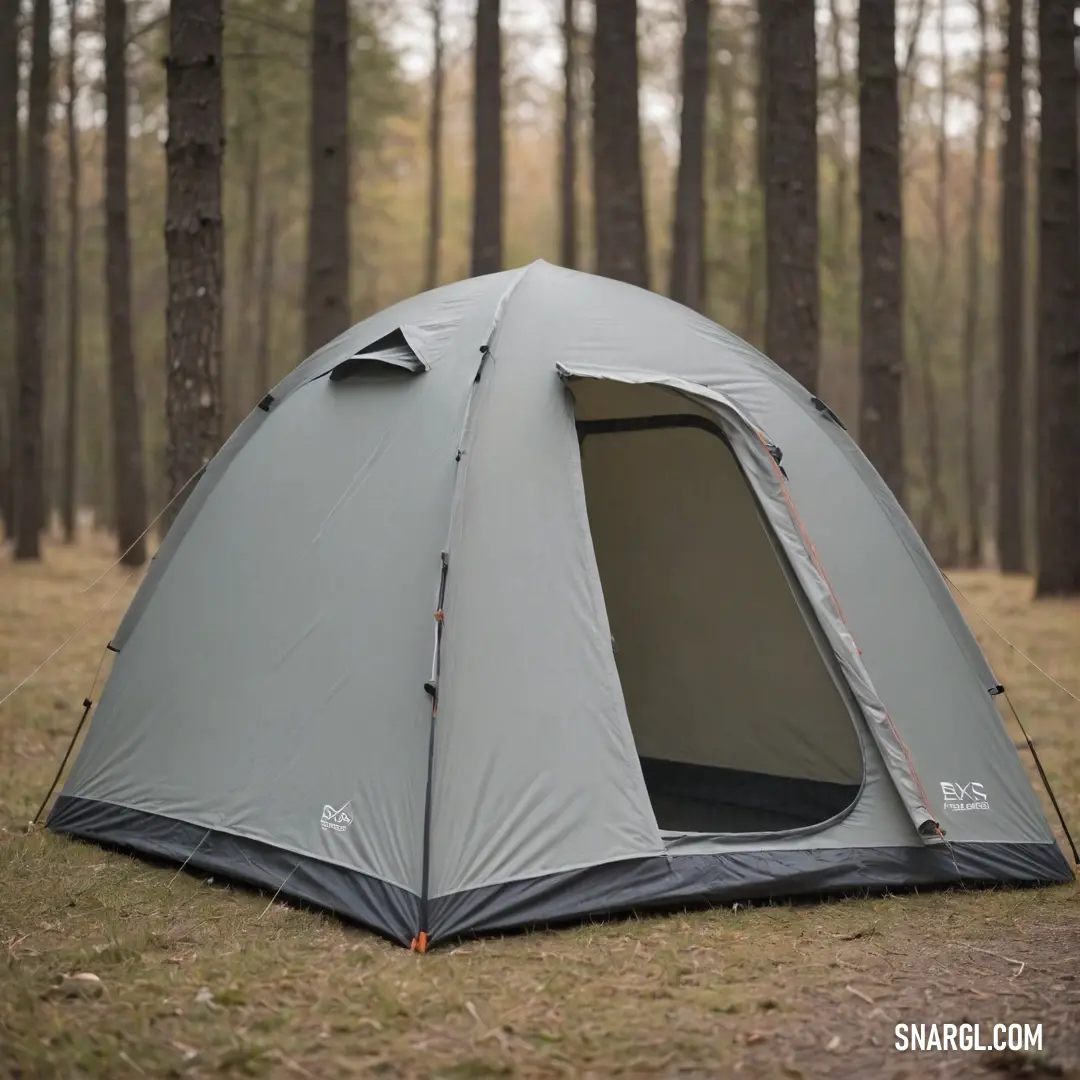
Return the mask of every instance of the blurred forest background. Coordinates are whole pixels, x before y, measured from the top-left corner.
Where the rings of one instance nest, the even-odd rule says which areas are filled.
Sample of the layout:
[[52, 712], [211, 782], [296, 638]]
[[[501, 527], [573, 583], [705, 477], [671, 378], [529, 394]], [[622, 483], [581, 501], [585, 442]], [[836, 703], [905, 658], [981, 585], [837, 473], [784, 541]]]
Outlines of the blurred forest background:
[[[1044, 258], [1057, 258], [1065, 282], [1047, 319], [1056, 330], [1040, 347], [1040, 61], [1057, 80], [1053, 173], [1078, 205], [1074, 10], [1070, 0], [173, 0], [172, 24], [211, 12], [222, 84], [220, 332], [211, 325], [204, 405], [220, 415], [203, 436], [203, 458], [313, 347], [344, 326], [434, 284], [539, 258], [632, 279], [687, 302], [794, 370], [858, 438], [868, 346], [902, 393], [902, 473], [869, 449], [940, 563], [1034, 569], [1048, 514], [1045, 592], [1080, 591], [1080, 213], [1066, 214]], [[168, 0], [0, 0], [0, 500], [9, 534], [27, 459], [21, 418], [35, 339], [18, 321], [29, 302], [30, 322], [39, 319], [42, 525], [59, 536], [78, 527], [118, 529], [122, 551], [182, 486], [169, 461], [169, 200], [183, 190], [180, 159], [167, 161], [170, 73], [183, 100], [182, 29], [173, 24], [171, 41]], [[865, 182], [889, 185], [889, 110], [860, 143], [860, 33], [893, 43], [903, 241], [894, 325], [860, 338], [860, 168]], [[641, 152], [641, 268], [597, 266], [596, 192], [617, 191]], [[314, 322], [308, 235], [347, 239], [338, 314]], [[782, 317], [784, 283], [767, 272], [801, 259], [802, 281], [819, 287], [820, 308], [803, 294], [786, 301], [793, 330], [768, 323]], [[348, 215], [309, 213], [319, 138], [346, 166], [321, 182], [319, 207], [347, 199]], [[312, 117], [347, 123], [347, 140], [312, 129]], [[1062, 100], [1062, 55], [1071, 59], [1072, 110]], [[110, 255], [109, 230], [127, 227], [131, 265], [125, 270], [120, 233]], [[109, 100], [123, 110], [124, 124], [108, 128]], [[473, 95], [477, 78], [494, 78], [495, 92]], [[1053, 377], [1036, 393], [1044, 360]], [[774, 233], [765, 228], [771, 184]], [[39, 247], [40, 291], [30, 266]]]

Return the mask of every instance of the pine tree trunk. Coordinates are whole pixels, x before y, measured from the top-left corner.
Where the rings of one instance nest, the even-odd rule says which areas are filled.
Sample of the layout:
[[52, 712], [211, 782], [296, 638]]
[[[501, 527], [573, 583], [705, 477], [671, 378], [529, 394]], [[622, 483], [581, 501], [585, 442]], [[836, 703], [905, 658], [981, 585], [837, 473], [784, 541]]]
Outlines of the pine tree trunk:
[[444, 67], [443, 56], [442, 0], [431, 0], [430, 10], [432, 21], [433, 52], [432, 85], [428, 134], [428, 162], [429, 170], [428, 193], [428, 222], [425, 257], [425, 289], [434, 289], [438, 283], [439, 273], [439, 260], [442, 226], [442, 134]]
[[225, 394], [224, 409], [226, 419], [224, 437], [230, 433], [264, 394], [266, 390], [252, 385], [255, 381], [254, 360], [257, 347], [257, 256], [259, 232], [262, 225], [261, 197], [262, 119], [261, 99], [257, 92], [253, 95], [250, 135], [245, 155], [245, 203], [244, 230], [241, 247], [238, 314], [238, 340], [232, 352], [234, 365], [239, 367], [231, 381], [232, 395]]
[[76, 63], [78, 40], [77, 0], [69, 0], [69, 16], [68, 79], [66, 109], [67, 160], [69, 178], [68, 199], [69, 230], [67, 256], [68, 311], [67, 316], [67, 364], [65, 386], [65, 424], [63, 446], [61, 497], [61, 516], [65, 543], [72, 544], [76, 538], [79, 406], [80, 288], [79, 259], [81, 232], [80, 207], [80, 166], [75, 107], [78, 90]]
[[706, 103], [708, 88], [709, 18], [709, 0], [685, 0], [685, 25], [682, 56], [682, 95], [680, 151], [675, 197], [669, 291], [671, 298], [696, 310], [702, 310], [705, 290], [704, 238], [705, 226], [704, 173], [704, 150]]
[[968, 237], [967, 266], [967, 297], [962, 345], [962, 359], [964, 427], [964, 464], [963, 469], [967, 523], [964, 548], [961, 553], [962, 564], [976, 568], [982, 561], [982, 507], [978, 468], [978, 454], [976, 420], [978, 409], [976, 379], [982, 260], [982, 234], [985, 166], [989, 112], [987, 17], [986, 0], [976, 0], [979, 37], [977, 80], [977, 115]]
[[829, 155], [834, 173], [828, 217], [832, 227], [832, 237], [822, 264], [828, 266], [830, 291], [834, 297], [844, 298], [839, 305], [822, 306], [821, 317], [822, 356], [818, 375], [819, 393], [825, 393], [834, 410], [842, 415], [853, 438], [858, 439], [859, 361], [850, 301], [857, 288], [856, 255], [852, 248], [853, 226], [853, 164], [850, 152], [850, 110], [855, 79], [845, 47], [847, 27], [854, 23], [854, 16], [837, 0], [829, 0], [829, 54], [835, 82], [829, 97], [832, 126]]
[[834, 105], [837, 123], [835, 164], [836, 177], [833, 195], [833, 211], [835, 235], [835, 256], [832, 269], [834, 285], [842, 295], [846, 295], [849, 277], [848, 258], [848, 195], [850, 187], [850, 172], [847, 153], [848, 133], [846, 112], [847, 94], [842, 41], [842, 17], [837, 0], [830, 0], [830, 37], [836, 72], [837, 85], [834, 96]]
[[953, 567], [959, 559], [958, 538], [951, 514], [944, 481], [945, 471], [941, 446], [943, 427], [941, 401], [938, 384], [938, 363], [942, 358], [942, 330], [948, 319], [948, 291], [951, 238], [948, 191], [949, 171], [949, 144], [947, 126], [951, 89], [945, 18], [948, 0], [941, 0], [939, 14], [939, 57], [938, 120], [936, 136], [936, 183], [934, 199], [936, 246], [930, 324], [921, 321], [920, 340], [923, 347], [920, 352], [929, 494], [927, 520], [924, 531], [929, 548], [939, 566]]
[[166, 315], [166, 415], [168, 434], [166, 465], [170, 498], [177, 498], [165, 518], [171, 522], [182, 500], [178, 496], [193, 475], [214, 456], [221, 442], [220, 382], [222, 339], [223, 228], [221, 202], [221, 171], [224, 142], [222, 86], [222, 0], [185, 0], [171, 8], [169, 54], [166, 63], [169, 130], [166, 146], [167, 192], [165, 235], [168, 269], [168, 299]]
[[1039, 147], [1038, 388], [1037, 495], [1037, 528], [1038, 546], [1036, 596], [1080, 595], [1080, 342], [1080, 201], [1078, 197], [1077, 78], [1073, 39], [1074, 0], [1040, 0], [1038, 17], [1041, 124]]
[[[261, 195], [263, 145], [263, 90], [256, 65], [242, 65], [229, 77], [231, 97], [238, 99], [230, 159], [239, 161], [242, 178], [243, 208], [238, 257], [230, 275], [230, 260], [226, 258], [224, 292], [230, 299], [224, 310], [226, 343], [223, 351], [220, 378], [223, 440], [235, 429], [262, 395], [255, 396], [254, 360], [256, 351], [257, 253], [259, 230], [262, 222]], [[256, 24], [244, 22], [240, 46], [246, 56], [259, 56], [259, 38]], [[223, 191], [230, 187], [226, 178]]]
[[708, 127], [712, 138], [714, 171], [713, 182], [716, 194], [716, 224], [719, 241], [712, 252], [706, 275], [715, 267], [722, 281], [720, 301], [714, 314], [719, 322], [729, 318], [728, 292], [734, 267], [738, 266], [740, 276], [743, 268], [737, 250], [733, 250], [735, 213], [739, 192], [737, 149], [734, 142], [738, 122], [735, 106], [737, 74], [733, 48], [734, 38], [727, 13], [721, 8], [715, 33], [711, 34], [710, 53], [715, 60], [715, 119]]
[[896, 498], [904, 499], [904, 463], [901, 407], [904, 363], [903, 313], [903, 246], [898, 85], [895, 51], [895, 0], [859, 0], [860, 215], [861, 223], [860, 257], [862, 277], [860, 296], [861, 335], [860, 346], [861, 381], [860, 436], [862, 447]]
[[138, 566], [145, 562], [145, 542], [140, 538], [146, 526], [147, 512], [141, 429], [141, 412], [136, 381], [136, 367], [132, 336], [130, 240], [128, 214], [128, 124], [126, 54], [126, 0], [105, 0], [106, 192], [108, 318], [113, 439], [113, 465], [118, 543], [125, 565]]
[[728, 218], [738, 187], [738, 157], [734, 143], [737, 121], [735, 101], [738, 80], [733, 52], [735, 36], [726, 22], [721, 22], [715, 35], [716, 43], [716, 121], [712, 126], [716, 185], [719, 190], [720, 204]]
[[564, 56], [564, 104], [562, 122], [562, 144], [560, 198], [560, 221], [561, 229], [560, 262], [565, 267], [575, 269], [577, 262], [576, 149], [577, 104], [576, 99], [576, 57], [577, 39], [575, 19], [575, 0], [564, 0], [563, 21], [562, 25]]
[[1025, 342], [1026, 242], [1024, 39], [1023, 0], [1007, 0], [1006, 88], [1007, 108], [1003, 148], [1000, 152], [1001, 197], [1000, 212], [1001, 246], [999, 278], [999, 315], [998, 462], [997, 540], [999, 565], [1003, 572], [1018, 573], [1025, 571], [1023, 510], [1023, 362]]
[[45, 292], [49, 160], [48, 144], [51, 68], [51, 0], [34, 0], [26, 146], [25, 215], [21, 269], [22, 287], [18, 333], [18, 373], [17, 454], [15, 460], [15, 558], [20, 560], [41, 558], [40, 530], [45, 507], [43, 408], [46, 299]]
[[597, 273], [643, 287], [649, 288], [648, 247], [645, 217], [638, 96], [637, 0], [607, 0], [597, 6], [593, 46], [593, 171]]
[[764, 176], [766, 280], [765, 352], [812, 393], [816, 393], [820, 360], [820, 296], [818, 250], [817, 73], [814, 5], [803, 0], [759, 0], [762, 51], [767, 86], [764, 134]]
[[926, 8], [926, 0], [915, 0], [915, 9], [911, 22], [906, 45], [903, 52], [903, 58], [900, 75], [904, 85], [908, 88], [906, 94], [901, 87], [902, 101], [902, 113], [906, 118], [911, 96], [910, 87], [915, 78], [915, 67]]
[[472, 276], [496, 272], [502, 269], [503, 247], [502, 225], [503, 203], [502, 69], [500, 19], [500, 0], [477, 0], [476, 23], [474, 101], [474, 140]]
[[345, 331], [350, 326], [350, 280], [349, 217], [350, 183], [348, 126], [349, 62], [349, 0], [314, 0], [312, 24], [310, 153], [311, 191], [309, 211], [305, 313], [305, 347], [309, 354]]
[[[763, 280], [764, 217], [762, 196], [760, 212], [754, 213], [746, 223], [745, 289], [743, 299], [743, 326], [741, 336], [756, 347], [764, 348], [762, 320], [760, 314]], [[755, 43], [753, 50], [756, 60], [753, 66], [757, 81], [754, 98], [755, 120], [753, 153], [749, 157], [753, 163], [751, 184], [756, 184], [757, 192], [763, 192], [765, 177], [764, 132], [768, 93], [768, 74], [764, 61], [764, 50], [759, 20], [752, 33]]]
[[272, 305], [274, 286], [277, 228], [274, 208], [270, 207], [267, 211], [262, 229], [263, 240], [262, 261], [260, 269], [257, 326], [257, 345], [255, 359], [255, 374], [257, 393], [260, 399], [271, 389], [272, 383], [270, 360], [270, 349], [272, 334]]
[[18, 52], [19, 48], [19, 0], [0, 0], [0, 263], [1, 277], [0, 309], [4, 316], [0, 346], [3, 361], [0, 365], [0, 517], [6, 539], [14, 533], [14, 485], [15, 481], [17, 394], [17, 314], [21, 309], [20, 239], [21, 229], [18, 98], [19, 82]]

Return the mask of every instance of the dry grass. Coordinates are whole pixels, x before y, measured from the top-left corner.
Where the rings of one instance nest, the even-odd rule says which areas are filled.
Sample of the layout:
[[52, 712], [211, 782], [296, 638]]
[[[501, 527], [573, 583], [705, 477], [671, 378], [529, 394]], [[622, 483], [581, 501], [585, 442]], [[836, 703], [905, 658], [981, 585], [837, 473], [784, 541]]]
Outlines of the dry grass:
[[[117, 596], [49, 667], [0, 711], [0, 1077], [267, 1076], [296, 1077], [671, 1074], [922, 1076], [946, 1064], [951, 1074], [1067, 1075], [1080, 1056], [1080, 889], [1004, 890], [704, 912], [475, 942], [420, 957], [383, 943], [363, 931], [241, 891], [25, 828], [56, 768], [112, 629], [135, 588], [118, 569], [84, 592], [109, 561], [104, 541], [69, 550], [51, 547], [43, 566], [17, 567], [0, 560], [0, 697], [119, 588]], [[1080, 688], [1080, 604], [1031, 602], [1029, 581], [960, 573], [956, 582], [1015, 643], [1069, 687]], [[974, 619], [973, 625], [1037, 742], [1070, 820], [1080, 822], [1080, 710]], [[898, 1021], [1042, 1021], [1046, 1051], [1043, 1058], [919, 1057], [892, 1051], [892, 1025]], [[89, 994], [63, 977], [92, 971], [102, 982]]]

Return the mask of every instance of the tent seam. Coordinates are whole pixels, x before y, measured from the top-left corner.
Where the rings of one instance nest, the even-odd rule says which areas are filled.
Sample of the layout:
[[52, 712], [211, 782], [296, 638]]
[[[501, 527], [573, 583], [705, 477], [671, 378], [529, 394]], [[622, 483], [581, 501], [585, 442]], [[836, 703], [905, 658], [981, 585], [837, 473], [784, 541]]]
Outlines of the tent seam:
[[451, 501], [446, 543], [440, 561], [440, 580], [436, 612], [437, 626], [432, 666], [433, 680], [432, 707], [430, 719], [427, 779], [425, 788], [424, 821], [421, 860], [421, 892], [419, 897], [416, 947], [422, 951], [426, 948], [431, 897], [430, 890], [431, 838], [436, 751], [436, 727], [439, 702], [443, 632], [443, 607], [449, 575], [453, 524], [458, 502], [463, 497], [469, 462], [464, 451], [478, 385], [494, 339], [515, 289], [536, 263], [523, 268], [504, 291], [497, 304], [489, 330], [480, 348], [481, 359], [469, 390], [457, 444], [455, 481]]
[[537, 874], [523, 872], [506, 877], [493, 879], [476, 886], [471, 885], [438, 894], [431, 897], [431, 901], [439, 901], [468, 893], [478, 889], [499, 887], [524, 881], [528, 881], [566, 873], [572, 873], [626, 862], [650, 860], [667, 860], [671, 857], [665, 845], [663, 849], [657, 852], [638, 852], [606, 857], [595, 861], [576, 863]]
[[[862, 651], [855, 641], [838, 599], [820, 561], [815, 548], [796, 508], [777, 464], [773, 460], [773, 467], [790, 512], [808, 548], [809, 553], [829, 592], [841, 622], [851, 637], [857, 651], [861, 655]], [[903, 752], [910, 773], [917, 786], [924, 803], [924, 807], [929, 813], [929, 800], [916, 768], [910, 752], [895, 725], [887, 706], [882, 700], [882, 705], [886, 719], [892, 732]]]
[[490, 327], [481, 347], [482, 352], [490, 351], [492, 343], [498, 331], [508, 309], [511, 298], [518, 286], [530, 272], [542, 260], [536, 260], [525, 267], [515, 276], [501, 296], [496, 306]]

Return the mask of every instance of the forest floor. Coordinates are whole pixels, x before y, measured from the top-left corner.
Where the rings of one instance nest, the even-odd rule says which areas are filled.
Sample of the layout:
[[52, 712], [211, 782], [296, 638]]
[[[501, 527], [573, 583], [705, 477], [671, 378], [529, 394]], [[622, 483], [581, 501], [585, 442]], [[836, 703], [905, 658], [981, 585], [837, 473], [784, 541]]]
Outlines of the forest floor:
[[[544, 1076], [665, 1075], [720, 1076], [1080, 1076], [1080, 887], [964, 892], [715, 910], [471, 942], [419, 957], [336, 920], [216, 883], [27, 828], [66, 747], [109, 637], [138, 581], [110, 564], [105, 540], [70, 549], [51, 545], [41, 566], [16, 566], [0, 555], [0, 697], [113, 596], [63, 652], [0, 711], [0, 1077], [157, 1077]], [[1080, 708], [970, 614], [972, 624], [1038, 746], [1068, 819], [1080, 825]], [[1080, 603], [1030, 601], [1030, 580], [959, 572], [953, 580], [1016, 645], [1073, 691], [1080, 686]], [[982, 1022], [1042, 1023], [1043, 1053], [899, 1053], [893, 1048], [895, 1022]], [[64, 977], [87, 971], [101, 979], [90, 988]]]

